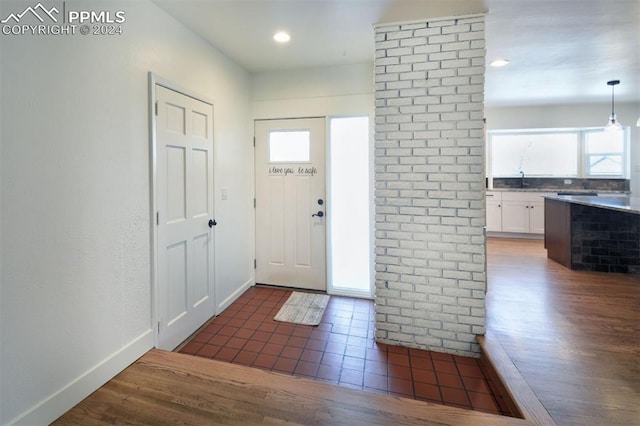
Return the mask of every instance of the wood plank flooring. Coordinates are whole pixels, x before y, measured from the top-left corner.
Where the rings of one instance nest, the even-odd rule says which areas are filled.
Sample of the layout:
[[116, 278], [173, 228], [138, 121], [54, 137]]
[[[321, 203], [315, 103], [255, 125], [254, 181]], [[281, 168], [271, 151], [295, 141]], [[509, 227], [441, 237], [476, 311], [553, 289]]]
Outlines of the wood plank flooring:
[[[499, 344], [507, 354], [515, 375], [520, 374], [558, 425], [640, 425], [640, 357], [640, 280], [638, 276], [571, 271], [547, 259], [541, 241], [490, 239], [488, 245], [487, 339]], [[316, 381], [174, 353], [153, 350], [63, 416], [54, 424], [272, 424], [288, 422], [295, 424], [434, 424], [457, 425], [546, 424], [546, 420], [516, 419], [357, 390]]]
[[487, 328], [493, 332], [503, 348], [558, 425], [640, 425], [640, 275], [629, 275], [572, 271], [546, 258], [543, 242], [536, 240], [510, 240], [494, 238], [488, 240], [488, 257]]
[[292, 376], [176, 353], [152, 350], [143, 357], [58, 420], [54, 425], [166, 424], [229, 425], [279, 424], [360, 425], [520, 425], [529, 424], [525, 420], [517, 419], [348, 388], [305, 378]]

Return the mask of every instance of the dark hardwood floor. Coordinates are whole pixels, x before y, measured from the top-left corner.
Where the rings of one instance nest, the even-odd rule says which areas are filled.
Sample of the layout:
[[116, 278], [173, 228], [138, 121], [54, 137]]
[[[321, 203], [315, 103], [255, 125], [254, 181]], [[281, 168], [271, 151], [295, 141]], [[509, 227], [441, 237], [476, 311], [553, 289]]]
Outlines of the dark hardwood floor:
[[[539, 424], [580, 425], [640, 425], [640, 357], [640, 276], [571, 271], [547, 259], [541, 241], [488, 239], [487, 341], [507, 355], [495, 358], [511, 369], [507, 379], [516, 376], [521, 381], [513, 390], [528, 392], [542, 403], [543, 416], [523, 420], [351, 389], [330, 384], [181, 354], [153, 350], [59, 419], [56, 424], [270, 424], [289, 422], [296, 424], [431, 424], [466, 425]], [[554, 420], [547, 420], [545, 409]]]
[[538, 240], [510, 240], [493, 238], [488, 241], [488, 257], [487, 328], [493, 332], [508, 355], [554, 420], [561, 425], [640, 425], [640, 275], [630, 275], [572, 271], [546, 258], [543, 242]]

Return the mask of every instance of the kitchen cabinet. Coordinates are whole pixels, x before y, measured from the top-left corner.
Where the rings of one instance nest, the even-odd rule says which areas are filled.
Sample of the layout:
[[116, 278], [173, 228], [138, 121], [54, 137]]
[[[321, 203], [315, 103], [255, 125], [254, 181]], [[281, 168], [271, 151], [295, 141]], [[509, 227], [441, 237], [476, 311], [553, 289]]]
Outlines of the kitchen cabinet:
[[502, 201], [501, 192], [493, 191], [487, 191], [486, 196], [486, 227], [487, 231], [492, 232], [502, 232]]
[[[544, 234], [544, 200], [543, 196], [548, 193], [522, 191], [524, 192], [502, 192], [499, 196], [487, 197], [487, 230], [491, 231], [524, 234]], [[500, 214], [500, 221], [495, 217]]]

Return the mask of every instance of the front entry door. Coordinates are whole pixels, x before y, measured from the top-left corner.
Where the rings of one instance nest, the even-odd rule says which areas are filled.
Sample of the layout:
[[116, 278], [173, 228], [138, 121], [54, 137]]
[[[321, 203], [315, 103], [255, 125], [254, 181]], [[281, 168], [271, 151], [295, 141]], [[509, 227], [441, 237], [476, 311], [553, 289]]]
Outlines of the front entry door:
[[256, 282], [266, 284], [317, 290], [326, 290], [326, 227], [325, 168], [325, 121], [322, 117], [309, 119], [259, 120], [255, 122], [256, 152], [255, 156], [256, 196]]
[[215, 314], [214, 292], [213, 281], [214, 277], [213, 206], [213, 106], [193, 98], [157, 85], [155, 86], [157, 105], [156, 130], [157, 186], [156, 190], [157, 208], [157, 242], [158, 318], [158, 348], [172, 350]]

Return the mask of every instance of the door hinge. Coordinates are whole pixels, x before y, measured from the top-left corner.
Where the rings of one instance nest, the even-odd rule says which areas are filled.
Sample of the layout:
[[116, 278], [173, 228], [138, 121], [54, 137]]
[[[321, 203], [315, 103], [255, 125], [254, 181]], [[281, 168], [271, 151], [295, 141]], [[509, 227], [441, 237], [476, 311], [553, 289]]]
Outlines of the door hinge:
[[257, 269], [257, 259], [254, 259], [254, 269]]
[[256, 144], [256, 139], [254, 135], [253, 140], [253, 145], [255, 148]]
[[157, 117], [158, 113], [158, 103], [156, 100], [155, 105], [155, 114]]
[[160, 332], [160, 321], [158, 321], [157, 324], [157, 330], [159, 334]]
[[159, 211], [157, 211], [156, 214], [156, 224], [159, 225]]
[[253, 206], [255, 210], [256, 207], [256, 198], [254, 197], [253, 202]]

